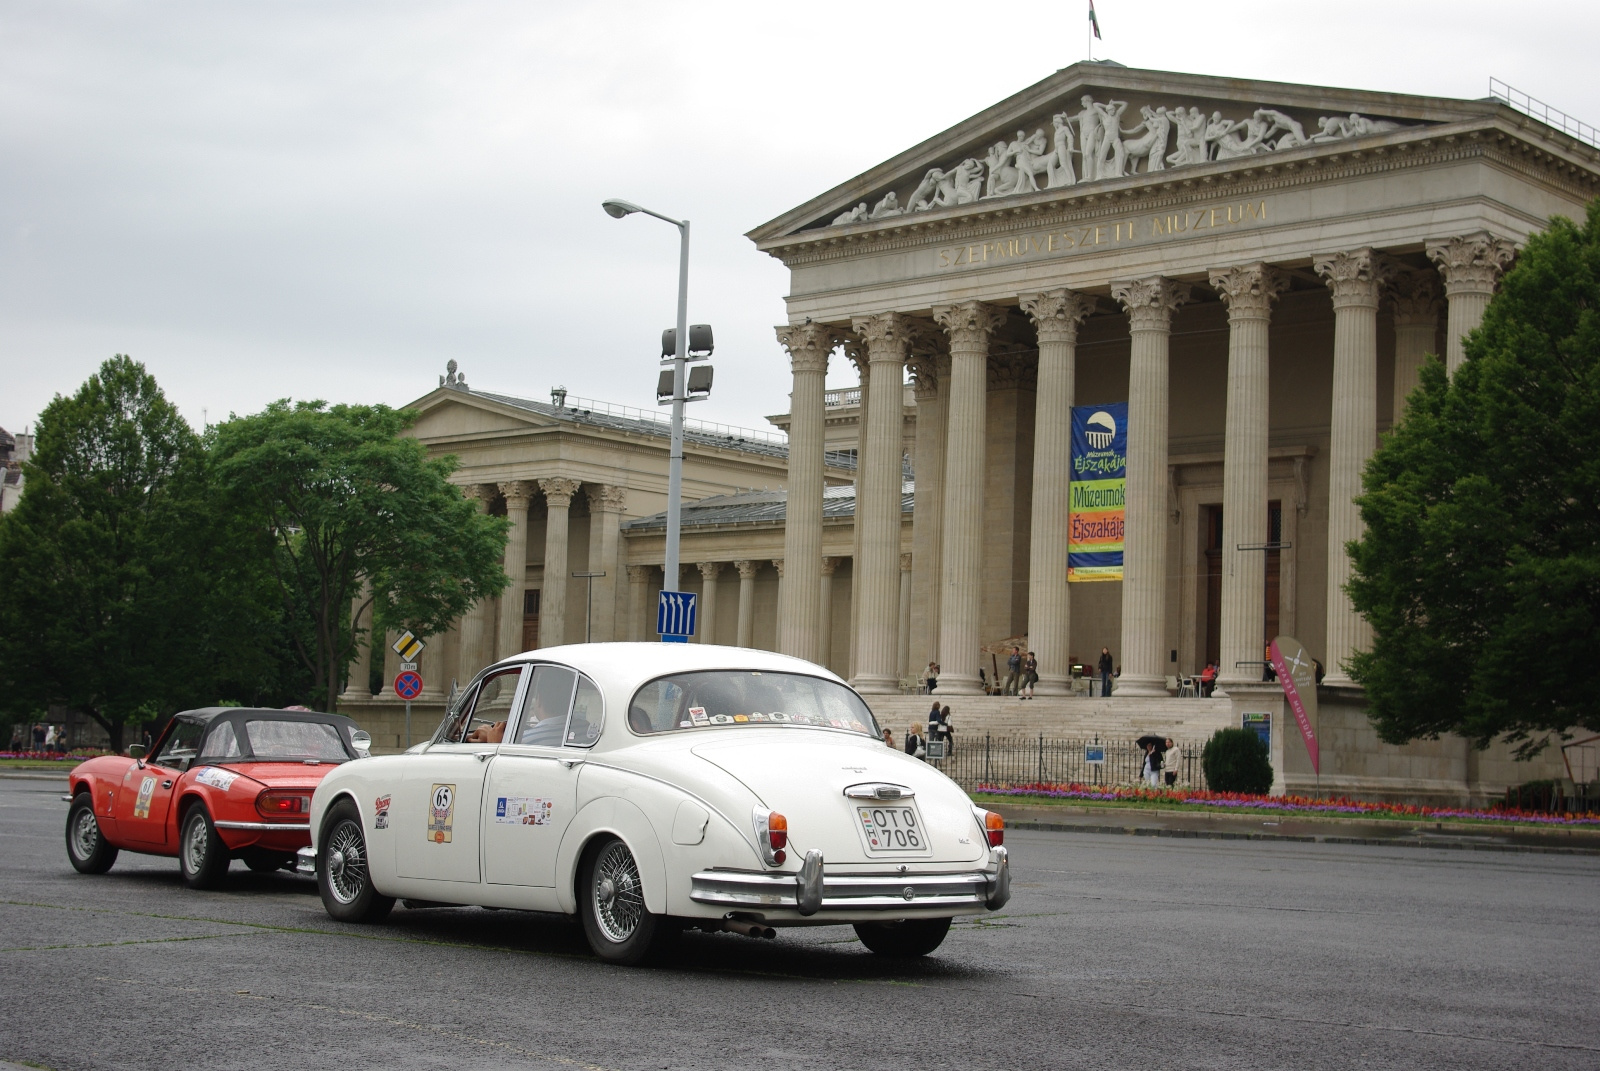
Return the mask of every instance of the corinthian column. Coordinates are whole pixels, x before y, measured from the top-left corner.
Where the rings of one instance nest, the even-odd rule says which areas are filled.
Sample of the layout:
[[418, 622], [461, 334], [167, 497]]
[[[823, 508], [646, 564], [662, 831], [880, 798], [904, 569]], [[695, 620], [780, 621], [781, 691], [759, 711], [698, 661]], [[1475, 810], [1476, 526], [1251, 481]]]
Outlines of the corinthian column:
[[646, 616], [648, 612], [649, 583], [654, 567], [642, 565], [628, 565], [626, 569], [629, 582], [629, 592], [630, 620], [624, 632], [625, 638], [632, 641], [641, 642], [646, 638]]
[[1070, 593], [1067, 578], [1069, 530], [1071, 442], [1071, 411], [1075, 395], [1075, 347], [1079, 323], [1095, 309], [1094, 298], [1064, 289], [1022, 297], [1021, 306], [1035, 324], [1039, 341], [1031, 522], [1028, 639], [1038, 659], [1037, 693], [1063, 695], [1069, 692]]
[[977, 674], [979, 656], [986, 419], [987, 363], [990, 336], [1005, 322], [1004, 309], [971, 300], [962, 304], [934, 307], [934, 318], [949, 334], [951, 358], [948, 405], [939, 635], [940, 693], [964, 695], [981, 695]]
[[737, 646], [745, 648], [753, 647], [753, 619], [755, 579], [760, 566], [759, 562], [748, 560], [740, 560], [733, 562], [740, 577], [737, 628]]
[[[486, 598], [474, 604], [462, 618], [460, 626], [459, 653], [459, 671], [463, 685], [469, 680], [490, 660], [485, 650], [486, 643], [489, 602]], [[463, 496], [474, 501], [480, 513], [487, 512], [493, 491], [492, 485], [472, 484], [462, 487]]]
[[590, 509], [589, 572], [604, 572], [606, 576], [594, 578], [585, 582], [593, 584], [589, 631], [595, 640], [602, 642], [624, 638], [616, 627], [617, 581], [620, 566], [618, 552], [621, 517], [625, 502], [625, 488], [617, 485], [590, 485], [586, 491]]
[[[526, 586], [528, 509], [532, 499], [533, 485], [531, 481], [511, 481], [497, 485], [505, 498], [511, 527], [505, 551], [504, 569], [511, 582], [502, 594], [498, 636], [498, 650], [502, 659], [523, 650], [523, 611]], [[541, 628], [541, 645], [545, 642]]]
[[354, 660], [350, 664], [346, 685], [338, 697], [340, 701], [369, 700], [372, 695], [370, 688], [370, 668], [375, 638], [372, 628], [372, 608], [368, 602], [372, 598], [370, 581], [364, 581], [360, 592], [351, 599], [352, 630], [366, 629], [365, 634], [356, 636]]
[[942, 546], [943, 494], [946, 454], [945, 447], [949, 368], [949, 357], [920, 355], [910, 361], [916, 405], [915, 441], [913, 449], [915, 486], [912, 545], [913, 549], [912, 590], [909, 611], [911, 615], [910, 662], [915, 670], [938, 657], [939, 567]]
[[1161, 277], [1112, 284], [1113, 296], [1126, 308], [1130, 321], [1131, 345], [1128, 414], [1122, 634], [1122, 673], [1115, 691], [1128, 696], [1166, 696], [1163, 651], [1165, 616], [1170, 317], [1188, 297], [1189, 287]]
[[819, 587], [818, 633], [818, 656], [815, 660], [817, 664], [827, 667], [831, 659], [832, 643], [832, 606], [833, 578], [839, 561], [839, 557], [823, 557], [821, 561], [821, 569]]
[[[1221, 662], [1218, 684], [1260, 682], [1261, 668], [1240, 667], [1241, 662], [1260, 662], [1264, 651], [1265, 578], [1268, 500], [1269, 361], [1268, 332], [1272, 304], [1288, 285], [1288, 279], [1271, 267], [1258, 263], [1210, 273], [1210, 282], [1228, 306], [1230, 328], [1225, 425], [1221, 602]], [[1239, 550], [1240, 544], [1257, 549]]]
[[1448, 302], [1446, 360], [1447, 370], [1452, 376], [1464, 360], [1463, 338], [1478, 327], [1500, 276], [1515, 258], [1515, 247], [1510, 241], [1495, 238], [1485, 231], [1465, 236], [1427, 243], [1426, 253], [1438, 266]]
[[697, 563], [703, 582], [698, 625], [699, 631], [698, 642], [704, 644], [715, 644], [715, 601], [717, 582], [723, 563], [719, 562], [701, 562]]
[[794, 563], [796, 583], [781, 586], [777, 645], [778, 651], [815, 662], [818, 577], [815, 567], [821, 556], [824, 479], [824, 389], [829, 356], [838, 342], [838, 335], [825, 325], [808, 323], [776, 328], [778, 341], [790, 355], [792, 379], [784, 553], [786, 561]]
[[540, 603], [540, 648], [565, 644], [566, 599], [568, 584], [569, 513], [571, 501], [581, 485], [579, 480], [556, 477], [537, 481], [547, 503], [547, 519], [543, 573], [543, 588]]
[[1353, 608], [1344, 589], [1352, 568], [1344, 545], [1361, 537], [1360, 513], [1353, 500], [1361, 492], [1361, 472], [1376, 446], [1377, 311], [1381, 286], [1394, 272], [1393, 264], [1369, 248], [1318, 258], [1313, 265], [1332, 290], [1335, 325], [1329, 464], [1328, 568], [1326, 650], [1326, 684], [1351, 685], [1344, 663], [1355, 652], [1370, 644], [1370, 626]]
[[1408, 398], [1419, 382], [1421, 366], [1435, 346], [1439, 305], [1437, 281], [1433, 271], [1414, 271], [1397, 272], [1392, 287], [1394, 304], [1395, 348], [1392, 422], [1398, 423], [1405, 414]]
[[[865, 487], [855, 517], [861, 533], [860, 605], [854, 687], [864, 693], [891, 694], [897, 691], [897, 650], [902, 469], [901, 454], [904, 368], [911, 325], [899, 312], [857, 319], [852, 326], [867, 348], [870, 382], [864, 441], [858, 463]], [[786, 585], [818, 591], [816, 575], [808, 575], [805, 581]], [[820, 552], [806, 562], [820, 564]]]

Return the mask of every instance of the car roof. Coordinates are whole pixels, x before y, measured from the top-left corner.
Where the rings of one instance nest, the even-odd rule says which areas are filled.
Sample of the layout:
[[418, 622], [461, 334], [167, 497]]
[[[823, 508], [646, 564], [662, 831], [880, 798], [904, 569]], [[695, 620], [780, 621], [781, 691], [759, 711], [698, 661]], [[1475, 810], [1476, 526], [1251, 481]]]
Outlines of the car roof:
[[348, 723], [354, 727], [354, 722], [346, 716], [312, 711], [295, 711], [273, 708], [229, 707], [215, 706], [179, 712], [173, 718], [204, 725], [221, 716], [266, 716], [275, 720], [320, 722], [334, 724]]
[[579, 669], [604, 687], [630, 693], [647, 681], [669, 674], [720, 669], [753, 670], [794, 673], [825, 678], [844, 684], [843, 680], [822, 666], [799, 658], [756, 649], [718, 645], [633, 642], [605, 642], [566, 645], [537, 649], [502, 659], [498, 664], [509, 664], [531, 660], [557, 662]]

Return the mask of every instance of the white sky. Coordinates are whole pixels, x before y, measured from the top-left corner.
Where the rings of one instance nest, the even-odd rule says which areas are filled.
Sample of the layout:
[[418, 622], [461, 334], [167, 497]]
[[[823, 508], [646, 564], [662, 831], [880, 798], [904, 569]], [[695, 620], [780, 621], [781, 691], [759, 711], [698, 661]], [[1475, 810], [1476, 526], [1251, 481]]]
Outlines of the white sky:
[[[0, 426], [20, 431], [55, 393], [70, 393], [111, 353], [126, 352], [145, 363], [193, 423], [256, 410], [277, 396], [404, 404], [434, 387], [448, 357], [458, 359], [472, 386], [542, 398], [559, 382], [578, 395], [650, 407], [658, 334], [675, 316], [676, 231], [655, 219], [605, 217], [598, 201], [617, 195], [694, 221], [689, 319], [715, 325], [718, 347], [716, 398], [690, 408], [691, 416], [756, 427], [787, 406], [787, 370], [771, 326], [784, 320], [785, 270], [750, 244], [742, 233], [1084, 56], [1086, 0], [1002, 4], [812, 0], [805, 4], [483, 2], [87, 2], [0, 0]], [[1470, 98], [1486, 96], [1491, 75], [1600, 126], [1600, 81], [1594, 78], [1600, 4], [1589, 2], [1229, 2], [1101, 0], [1098, 55], [1139, 67]], [[836, 360], [835, 385], [853, 379]]]

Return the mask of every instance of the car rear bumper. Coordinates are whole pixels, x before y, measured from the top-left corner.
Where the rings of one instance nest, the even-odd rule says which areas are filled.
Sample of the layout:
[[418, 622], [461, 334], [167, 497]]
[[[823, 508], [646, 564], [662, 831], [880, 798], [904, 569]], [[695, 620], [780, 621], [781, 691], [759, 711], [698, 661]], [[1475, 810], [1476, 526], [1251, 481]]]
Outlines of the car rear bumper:
[[693, 874], [690, 899], [696, 903], [733, 912], [794, 914], [816, 922], [829, 915], [897, 917], [910, 910], [921, 916], [934, 909], [966, 914], [1001, 908], [1010, 896], [1009, 862], [1004, 847], [993, 850], [988, 868], [958, 872], [901, 874], [823, 873], [820, 853], [815, 853], [816, 865], [803, 867], [800, 873], [778, 873], [712, 869]]

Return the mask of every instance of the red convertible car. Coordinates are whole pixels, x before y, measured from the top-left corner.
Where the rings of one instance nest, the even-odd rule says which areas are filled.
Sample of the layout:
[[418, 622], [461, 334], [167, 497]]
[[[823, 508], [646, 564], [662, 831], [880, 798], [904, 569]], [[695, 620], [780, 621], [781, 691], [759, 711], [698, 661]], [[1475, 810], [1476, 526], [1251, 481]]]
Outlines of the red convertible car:
[[111, 868], [121, 850], [178, 857], [183, 880], [192, 888], [213, 888], [221, 882], [233, 858], [242, 858], [251, 870], [265, 872], [294, 865], [297, 849], [311, 844], [308, 822], [311, 796], [321, 779], [338, 764], [368, 755], [371, 738], [346, 716], [266, 709], [212, 707], [175, 714], [147, 757], [143, 747], [129, 748], [129, 756], [101, 756], [82, 763], [71, 771], [66, 839], [69, 861], [81, 873], [103, 873]]

